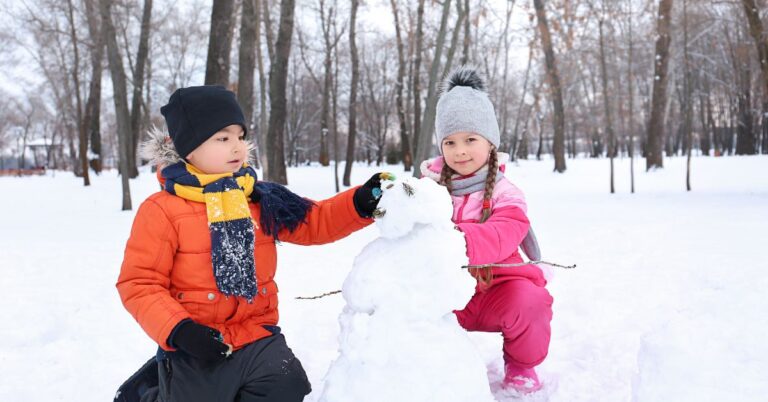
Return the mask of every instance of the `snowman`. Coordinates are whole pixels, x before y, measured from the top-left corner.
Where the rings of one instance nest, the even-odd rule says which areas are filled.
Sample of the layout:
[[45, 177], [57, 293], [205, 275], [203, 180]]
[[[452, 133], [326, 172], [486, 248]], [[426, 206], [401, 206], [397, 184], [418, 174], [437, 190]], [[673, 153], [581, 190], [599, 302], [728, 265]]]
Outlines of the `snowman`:
[[346, 304], [340, 316], [339, 357], [330, 365], [319, 400], [325, 402], [402, 402], [413, 401], [470, 402], [493, 401], [483, 360], [463, 329], [459, 325], [452, 311], [463, 307], [473, 294], [475, 281], [460, 266], [467, 264], [464, 236], [455, 229], [451, 219], [453, 209], [450, 197], [446, 190], [430, 179], [407, 179], [382, 183], [383, 194], [376, 213], [380, 237], [368, 244], [356, 258], [353, 268], [344, 282], [342, 291]]

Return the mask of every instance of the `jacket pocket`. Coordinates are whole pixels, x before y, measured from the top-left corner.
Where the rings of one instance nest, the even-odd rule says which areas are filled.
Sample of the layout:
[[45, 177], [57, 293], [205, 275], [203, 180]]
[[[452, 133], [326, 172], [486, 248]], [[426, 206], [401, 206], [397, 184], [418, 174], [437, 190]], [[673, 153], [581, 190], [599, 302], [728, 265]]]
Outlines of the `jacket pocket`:
[[218, 309], [218, 305], [223, 296], [220, 292], [212, 290], [201, 290], [178, 290], [173, 293], [174, 298], [188, 311], [193, 320], [202, 324], [208, 324], [216, 322], [216, 314]]

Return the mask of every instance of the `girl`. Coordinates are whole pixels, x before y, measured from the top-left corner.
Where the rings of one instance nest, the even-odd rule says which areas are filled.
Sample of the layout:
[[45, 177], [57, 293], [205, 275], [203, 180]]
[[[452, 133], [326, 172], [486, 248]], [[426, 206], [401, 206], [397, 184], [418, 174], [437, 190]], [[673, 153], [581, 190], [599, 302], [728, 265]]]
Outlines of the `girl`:
[[[523, 261], [518, 249], [528, 234], [530, 226], [526, 213], [527, 207], [522, 192], [504, 177], [504, 168], [509, 155], [497, 152], [500, 136], [493, 106], [484, 89], [484, 84], [474, 70], [463, 67], [452, 73], [445, 85], [445, 91], [437, 103], [436, 132], [442, 156], [423, 162], [420, 172], [446, 186], [451, 195], [454, 207], [453, 221], [466, 238], [466, 250], [470, 265], [519, 263]], [[541, 384], [534, 368], [542, 362], [547, 355], [550, 338], [551, 307], [553, 299], [545, 288], [546, 282], [542, 271], [535, 264], [516, 267], [470, 268], [470, 272], [477, 280], [476, 292], [463, 310], [454, 311], [461, 326], [470, 331], [501, 332], [503, 339], [503, 356], [505, 364], [504, 388], [528, 393], [540, 390]]]

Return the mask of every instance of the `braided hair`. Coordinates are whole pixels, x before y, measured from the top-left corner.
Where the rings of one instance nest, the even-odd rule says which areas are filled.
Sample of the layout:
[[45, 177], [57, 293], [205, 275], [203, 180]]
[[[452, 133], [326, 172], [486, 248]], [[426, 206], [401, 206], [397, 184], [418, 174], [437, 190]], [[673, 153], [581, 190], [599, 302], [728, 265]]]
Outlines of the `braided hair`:
[[483, 206], [481, 218], [479, 222], [483, 223], [490, 217], [491, 211], [491, 201], [496, 182], [496, 178], [499, 167], [497, 151], [496, 151], [495, 147], [492, 147], [487, 164], [488, 164], [488, 172], [485, 185], [483, 201]]
[[450, 195], [452, 191], [452, 184], [451, 180], [452, 176], [457, 173], [446, 163], [444, 163], [441, 172], [439, 183], [445, 186]]

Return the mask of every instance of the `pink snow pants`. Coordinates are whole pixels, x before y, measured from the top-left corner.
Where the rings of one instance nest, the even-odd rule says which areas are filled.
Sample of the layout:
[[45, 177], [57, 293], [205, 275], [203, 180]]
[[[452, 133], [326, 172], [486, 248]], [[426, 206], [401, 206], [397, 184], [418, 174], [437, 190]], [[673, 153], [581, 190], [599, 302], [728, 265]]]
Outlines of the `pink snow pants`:
[[477, 291], [463, 310], [454, 310], [461, 326], [469, 331], [501, 332], [504, 340], [503, 344], [504, 360], [507, 364], [511, 363], [523, 368], [532, 368], [541, 363], [547, 356], [551, 333], [550, 324], [552, 317], [552, 305], [553, 299], [546, 288], [538, 286], [529, 280], [522, 278], [494, 284], [483, 292]]

